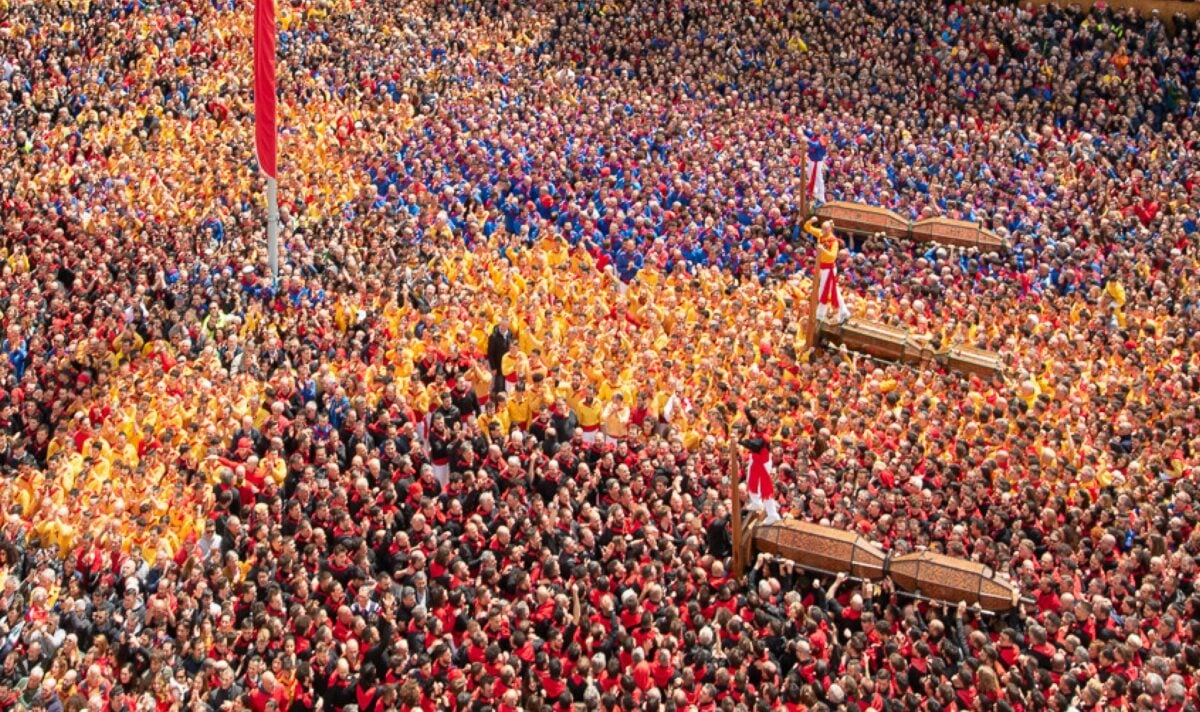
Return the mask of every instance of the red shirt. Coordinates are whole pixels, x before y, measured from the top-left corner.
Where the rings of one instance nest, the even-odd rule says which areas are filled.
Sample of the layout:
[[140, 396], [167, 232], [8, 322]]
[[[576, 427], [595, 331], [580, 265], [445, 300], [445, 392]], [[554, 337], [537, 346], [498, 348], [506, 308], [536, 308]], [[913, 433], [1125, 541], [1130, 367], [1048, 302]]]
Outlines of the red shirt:
[[286, 691], [282, 685], [276, 684], [271, 694], [266, 692], [260, 687], [252, 692], [249, 697], [249, 705], [252, 712], [264, 712], [269, 701], [274, 700], [278, 709], [283, 709], [287, 706]]

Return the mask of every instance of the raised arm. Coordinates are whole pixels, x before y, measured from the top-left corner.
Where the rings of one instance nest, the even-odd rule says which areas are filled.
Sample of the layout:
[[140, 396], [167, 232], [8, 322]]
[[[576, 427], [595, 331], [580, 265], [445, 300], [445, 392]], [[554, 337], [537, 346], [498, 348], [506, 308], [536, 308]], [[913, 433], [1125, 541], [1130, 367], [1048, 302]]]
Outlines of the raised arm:
[[822, 235], [821, 230], [816, 226], [817, 218], [816, 216], [812, 216], [804, 223], [803, 227], [804, 231], [808, 233], [814, 237], [819, 239]]

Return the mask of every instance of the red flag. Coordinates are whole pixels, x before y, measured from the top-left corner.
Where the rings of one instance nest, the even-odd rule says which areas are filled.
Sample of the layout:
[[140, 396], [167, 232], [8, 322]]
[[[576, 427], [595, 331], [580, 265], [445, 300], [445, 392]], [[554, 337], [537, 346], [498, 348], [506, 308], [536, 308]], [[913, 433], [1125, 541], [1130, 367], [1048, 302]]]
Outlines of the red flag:
[[276, 28], [274, 0], [255, 0], [254, 42], [255, 118], [257, 156], [261, 169], [271, 178], [276, 178], [277, 131], [276, 125]]

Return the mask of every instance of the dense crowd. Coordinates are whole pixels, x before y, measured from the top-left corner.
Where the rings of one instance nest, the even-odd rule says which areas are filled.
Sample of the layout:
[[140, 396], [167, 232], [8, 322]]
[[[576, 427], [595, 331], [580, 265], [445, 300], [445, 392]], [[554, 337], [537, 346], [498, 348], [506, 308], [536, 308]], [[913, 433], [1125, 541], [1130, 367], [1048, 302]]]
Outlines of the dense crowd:
[[[297, 0], [279, 2], [283, 266], [278, 286], [267, 271], [260, 187], [253, 151], [249, 4], [243, 1], [0, 0], [0, 323], [0, 480], [0, 709], [73, 710], [876, 710], [1195, 710], [1200, 699], [1197, 357], [1197, 28], [1185, 19], [993, 4], [840, 2]], [[898, 553], [927, 548], [984, 562], [1015, 579], [1035, 602], [994, 617], [757, 558], [744, 583], [730, 576], [728, 463], [751, 419], [770, 437], [774, 479], [784, 514], [854, 530]], [[884, 205], [910, 218], [939, 214], [979, 221], [1007, 238], [1012, 249], [989, 254], [868, 238], [841, 252], [842, 290], [855, 314], [906, 327], [940, 345], [967, 344], [1000, 352], [1007, 372], [993, 381], [892, 365], [803, 343], [813, 247], [800, 213], [803, 155], [826, 162], [829, 197]]]

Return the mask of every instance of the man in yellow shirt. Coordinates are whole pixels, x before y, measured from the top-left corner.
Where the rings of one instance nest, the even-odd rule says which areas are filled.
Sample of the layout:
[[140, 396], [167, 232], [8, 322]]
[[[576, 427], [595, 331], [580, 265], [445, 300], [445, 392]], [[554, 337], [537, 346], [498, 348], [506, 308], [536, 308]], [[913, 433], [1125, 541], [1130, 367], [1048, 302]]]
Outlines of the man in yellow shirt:
[[606, 444], [615, 444], [627, 438], [631, 412], [629, 407], [625, 402], [624, 394], [618, 391], [614, 393], [611, 401], [604, 407], [602, 416], [605, 439]]
[[590, 445], [598, 440], [601, 434], [600, 428], [604, 404], [597, 398], [593, 387], [589, 385], [584, 387], [582, 397], [568, 397], [568, 404], [575, 413], [578, 419], [584, 442]]
[[488, 403], [484, 405], [483, 412], [477, 420], [480, 430], [485, 433], [489, 431], [489, 426], [493, 423], [499, 426], [500, 433], [506, 435], [510, 430], [512, 422], [508, 405], [508, 398], [506, 394], [500, 393]]
[[535, 397], [527, 390], [526, 385], [523, 381], [518, 381], [515, 385], [515, 389], [508, 400], [507, 409], [512, 423], [523, 430], [527, 428], [534, 414]]
[[839, 242], [833, 231], [833, 222], [827, 219], [818, 231], [814, 226], [817, 218], [811, 217], [804, 226], [804, 230], [817, 239], [818, 265], [819, 270], [817, 319], [823, 321], [832, 320], [839, 323], [849, 318], [849, 310], [841, 296], [837, 276], [837, 260], [839, 252]]
[[607, 373], [601, 378], [598, 388], [598, 395], [600, 399], [606, 401], [611, 400], [616, 393], [621, 393], [625, 397], [630, 397], [629, 391], [626, 380], [616, 364], [610, 364], [607, 369]]
[[505, 391], [511, 394], [516, 388], [518, 382], [523, 380], [528, 367], [526, 356], [520, 351], [518, 343], [514, 340], [509, 346], [508, 351], [503, 355], [501, 370], [504, 383]]

